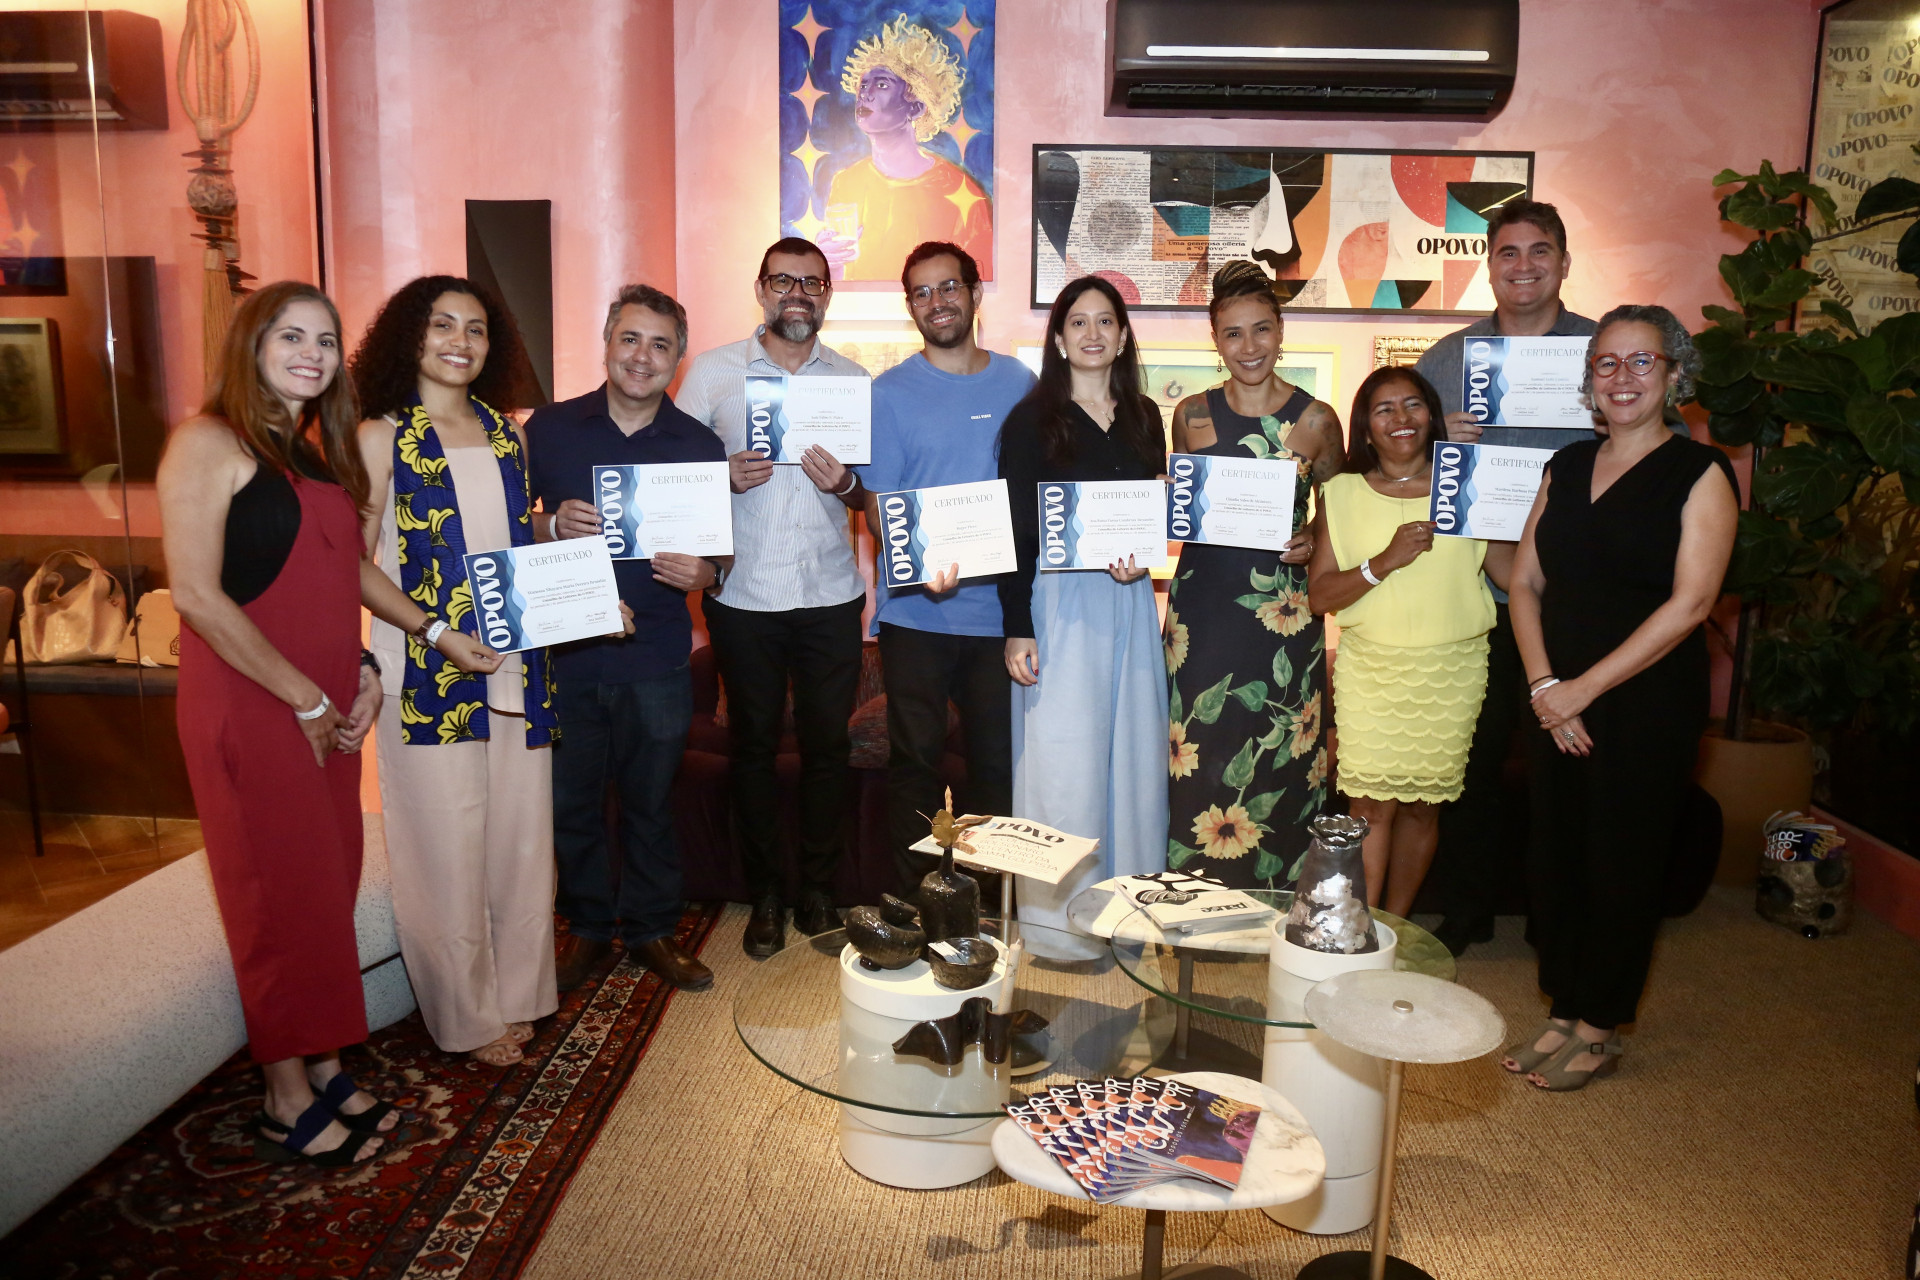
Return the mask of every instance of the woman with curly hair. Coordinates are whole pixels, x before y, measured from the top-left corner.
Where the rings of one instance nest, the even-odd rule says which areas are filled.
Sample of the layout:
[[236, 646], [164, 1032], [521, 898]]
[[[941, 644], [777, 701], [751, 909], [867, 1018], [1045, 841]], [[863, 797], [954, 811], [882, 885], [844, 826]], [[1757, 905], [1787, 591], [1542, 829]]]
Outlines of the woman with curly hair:
[[414, 280], [391, 297], [371, 324], [351, 364], [364, 415], [357, 438], [374, 497], [361, 529], [369, 553], [405, 598], [386, 606], [372, 598], [372, 644], [384, 682], [377, 757], [397, 926], [405, 962], [427, 1026], [439, 1046], [497, 1067], [519, 1062], [534, 1021], [557, 1008], [552, 915], [554, 872], [549, 751], [557, 719], [543, 650], [502, 656], [466, 633], [475, 607], [463, 556], [534, 542], [524, 432], [504, 411], [516, 407], [517, 331], [501, 303], [467, 279], [434, 275]]
[[1344, 459], [1344, 437], [1336, 411], [1277, 375], [1283, 323], [1273, 283], [1259, 265], [1241, 259], [1215, 272], [1209, 309], [1215, 346], [1229, 377], [1223, 385], [1186, 398], [1174, 409], [1172, 452], [1282, 460], [1297, 465], [1293, 537], [1283, 552], [1190, 542], [1183, 550], [1170, 588], [1164, 639], [1169, 690], [1169, 865], [1243, 888], [1283, 888], [1287, 871], [1306, 849], [1306, 826], [1327, 801], [1328, 762], [1323, 623], [1307, 606], [1307, 564], [1314, 546], [1307, 526], [1313, 485], [1338, 473]]
[[1511, 589], [1511, 617], [1540, 733], [1533, 751], [1533, 837], [1530, 843], [1531, 934], [1538, 950], [1538, 984], [1551, 1001], [1548, 1021], [1509, 1050], [1502, 1065], [1545, 1091], [1572, 1091], [1615, 1071], [1622, 1050], [1618, 1027], [1635, 1020], [1662, 914], [1660, 894], [1679, 814], [1710, 705], [1704, 623], [1719, 594], [1735, 540], [1739, 500], [1732, 466], [1719, 450], [1670, 433], [1662, 418], [1669, 407], [1691, 397], [1701, 360], [1684, 325], [1662, 306], [1629, 305], [1607, 312], [1590, 342], [1583, 390], [1606, 428], [1604, 439], [1564, 447], [1550, 460], [1520, 544]]
[[1353, 436], [1344, 471], [1324, 484], [1309, 574], [1311, 609], [1334, 614], [1341, 635], [1331, 677], [1339, 727], [1337, 781], [1354, 814], [1370, 823], [1363, 850], [1369, 902], [1397, 915], [1408, 915], [1437, 847], [1439, 805], [1460, 797], [1469, 745], [1485, 693], [1490, 633], [1497, 614], [1482, 571], [1504, 589], [1514, 544], [1437, 536], [1428, 515], [1432, 474], [1431, 445], [1444, 420], [1437, 391], [1410, 368], [1386, 367], [1364, 378], [1353, 400]]

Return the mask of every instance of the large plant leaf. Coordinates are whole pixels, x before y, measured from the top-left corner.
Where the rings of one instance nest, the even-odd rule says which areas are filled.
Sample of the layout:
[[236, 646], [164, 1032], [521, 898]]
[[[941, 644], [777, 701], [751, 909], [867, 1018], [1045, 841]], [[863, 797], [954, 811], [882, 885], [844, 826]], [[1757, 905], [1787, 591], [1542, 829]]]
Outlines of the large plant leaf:
[[1843, 430], [1847, 428], [1846, 401], [1832, 394], [1788, 388], [1772, 396], [1772, 410], [1775, 415], [1788, 421], [1812, 426]]
[[1906, 313], [1883, 320], [1873, 330], [1872, 337], [1884, 344], [1892, 371], [1890, 386], [1905, 386], [1920, 378], [1920, 313]]
[[1788, 518], [1808, 519], [1826, 515], [1850, 496], [1858, 482], [1857, 474], [1834, 457], [1832, 453], [1814, 444], [1796, 444], [1769, 452], [1754, 480], [1754, 499], [1769, 512]]
[[1696, 349], [1701, 353], [1703, 364], [1701, 380], [1723, 386], [1730, 386], [1751, 375], [1762, 349], [1739, 333], [1717, 325], [1703, 330], [1694, 340]]
[[1764, 231], [1790, 226], [1798, 220], [1798, 211], [1793, 206], [1775, 201], [1757, 185], [1749, 185], [1722, 200], [1722, 215], [1725, 220], [1756, 230]]
[[1819, 309], [1822, 315], [1858, 335], [1862, 332], [1856, 319], [1848, 308], [1833, 300], [1822, 300], [1819, 304]]
[[1778, 432], [1766, 398], [1750, 404], [1741, 410], [1730, 414], [1712, 413], [1709, 419], [1709, 430], [1715, 442], [1732, 447], [1769, 442], [1764, 438], [1770, 431], [1777, 436]]
[[1872, 391], [1882, 394], [1890, 385], [1894, 368], [1886, 342], [1877, 330], [1868, 336], [1838, 344], [1833, 350], [1836, 354], [1852, 363], [1859, 370]]
[[1756, 366], [1756, 376], [1786, 387], [1837, 395], [1844, 400], [1868, 389], [1865, 379], [1854, 363], [1830, 351], [1810, 350], [1805, 342], [1775, 349]]
[[1747, 510], [1739, 514], [1735, 546], [1726, 584], [1728, 589], [1749, 597], [1789, 573], [1802, 554], [1802, 545], [1790, 524], [1763, 511]]
[[1920, 276], [1920, 221], [1916, 221], [1904, 231], [1896, 247], [1895, 258], [1896, 264], [1901, 271], [1909, 275]]
[[1874, 462], [1889, 472], [1920, 475], [1920, 401], [1910, 397], [1892, 399], [1858, 396], [1848, 404], [1848, 425]]
[[1737, 413], [1755, 402], [1765, 391], [1764, 385], [1753, 377], [1743, 377], [1727, 386], [1704, 380], [1696, 384], [1696, 401], [1711, 412], [1726, 414]]
[[1738, 303], [1746, 308], [1771, 282], [1771, 273], [1753, 256], [1744, 254], [1722, 255], [1719, 266], [1720, 273]]
[[1797, 268], [1790, 268], [1779, 272], [1762, 290], [1751, 299], [1751, 305], [1756, 308], [1789, 308], [1799, 301], [1820, 283], [1820, 278], [1812, 272]]
[[1855, 208], [1853, 216], [1856, 222], [1863, 222], [1889, 214], [1920, 208], [1920, 184], [1902, 177], [1892, 176], [1870, 186], [1861, 196]]

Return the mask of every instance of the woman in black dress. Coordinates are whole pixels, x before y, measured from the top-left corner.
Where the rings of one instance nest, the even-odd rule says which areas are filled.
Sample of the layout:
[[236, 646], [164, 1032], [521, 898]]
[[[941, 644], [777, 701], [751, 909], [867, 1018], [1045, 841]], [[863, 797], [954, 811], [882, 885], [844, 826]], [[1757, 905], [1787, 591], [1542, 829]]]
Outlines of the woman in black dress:
[[1244, 888], [1281, 888], [1307, 845], [1306, 824], [1322, 811], [1328, 792], [1327, 730], [1329, 723], [1323, 622], [1307, 606], [1306, 564], [1314, 548], [1306, 529], [1312, 488], [1340, 470], [1346, 450], [1337, 412], [1277, 375], [1283, 322], [1272, 282], [1257, 264], [1236, 260], [1214, 274], [1209, 311], [1216, 348], [1229, 375], [1227, 383], [1180, 401], [1172, 425], [1173, 452], [1294, 461], [1298, 466], [1293, 537], [1284, 552], [1191, 542], [1183, 548], [1170, 590], [1163, 637], [1170, 694], [1168, 865]]
[[1502, 1064], [1544, 1090], [1571, 1091], [1617, 1068], [1620, 1024], [1634, 1021], [1651, 960], [1671, 842], [1647, 835], [1672, 831], [1708, 712], [1708, 660], [1701, 626], [1718, 596], [1731, 553], [1738, 513], [1737, 482], [1723, 453], [1666, 431], [1663, 407], [1689, 396], [1701, 362], [1683, 325], [1661, 306], [1622, 306], [1604, 316], [1589, 346], [1585, 389], [1607, 432], [1605, 439], [1564, 448], [1549, 463], [1520, 547], [1511, 588], [1511, 617], [1543, 735], [1535, 746], [1531, 893], [1540, 987], [1552, 998], [1551, 1017], [1532, 1038], [1512, 1046]]

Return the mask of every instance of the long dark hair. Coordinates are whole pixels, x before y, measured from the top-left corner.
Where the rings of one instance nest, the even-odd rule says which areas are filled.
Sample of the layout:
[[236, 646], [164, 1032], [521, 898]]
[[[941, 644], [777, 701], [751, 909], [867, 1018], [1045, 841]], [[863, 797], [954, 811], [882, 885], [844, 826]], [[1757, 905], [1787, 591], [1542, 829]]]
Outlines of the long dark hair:
[[353, 385], [343, 367], [320, 394], [304, 403], [299, 423], [290, 422], [284, 402], [264, 385], [259, 372], [259, 354], [268, 332], [288, 306], [299, 301], [317, 302], [327, 310], [338, 342], [341, 328], [338, 311], [323, 291], [302, 281], [280, 281], [264, 286], [244, 299], [232, 318], [218, 366], [212, 370], [202, 412], [227, 423], [258, 462], [283, 474], [296, 470], [294, 453], [305, 443], [302, 471], [311, 474], [323, 460], [325, 471], [347, 491], [359, 510], [366, 510], [370, 483], [356, 440], [359, 418]]
[[1374, 370], [1362, 382], [1356, 391], [1349, 423], [1349, 445], [1343, 471], [1363, 474], [1380, 465], [1370, 434], [1370, 408], [1372, 399], [1382, 386], [1395, 382], [1405, 383], [1413, 388], [1427, 406], [1429, 417], [1426, 439], [1422, 442], [1423, 452], [1428, 451], [1436, 438], [1444, 439], [1444, 414], [1439, 395], [1431, 383], [1410, 366], [1388, 366]]
[[417, 397], [421, 350], [434, 301], [446, 293], [464, 293], [477, 299], [485, 310], [489, 347], [481, 371], [468, 388], [469, 395], [502, 412], [522, 407], [525, 396], [522, 371], [525, 366], [522, 341], [511, 315], [491, 291], [465, 278], [435, 275], [416, 278], [391, 295], [369, 326], [350, 363], [351, 375], [358, 394], [362, 413], [369, 418], [391, 414], [411, 405]]
[[1089, 290], [1099, 291], [1112, 306], [1124, 337], [1121, 349], [1110, 368], [1110, 393], [1116, 405], [1111, 435], [1156, 469], [1164, 463], [1165, 439], [1159, 426], [1157, 410], [1143, 392], [1143, 380], [1124, 299], [1114, 285], [1104, 278], [1088, 275], [1069, 282], [1060, 290], [1050, 312], [1038, 380], [1022, 402], [1038, 408], [1038, 429], [1044, 458], [1052, 465], [1063, 466], [1073, 461], [1071, 368], [1056, 344], [1062, 337], [1069, 310]]

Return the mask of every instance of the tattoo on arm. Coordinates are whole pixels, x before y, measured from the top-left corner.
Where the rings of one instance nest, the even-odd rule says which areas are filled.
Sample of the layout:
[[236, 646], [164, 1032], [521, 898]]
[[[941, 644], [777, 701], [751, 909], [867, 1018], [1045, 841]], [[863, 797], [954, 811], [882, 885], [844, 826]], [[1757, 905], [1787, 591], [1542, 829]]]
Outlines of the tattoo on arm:
[[1345, 442], [1338, 416], [1330, 407], [1316, 401], [1303, 416], [1296, 430], [1306, 430], [1313, 440], [1311, 473], [1315, 483], [1324, 483], [1341, 470], [1345, 460]]

